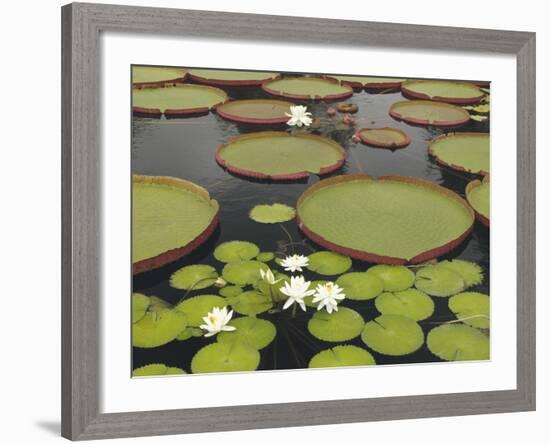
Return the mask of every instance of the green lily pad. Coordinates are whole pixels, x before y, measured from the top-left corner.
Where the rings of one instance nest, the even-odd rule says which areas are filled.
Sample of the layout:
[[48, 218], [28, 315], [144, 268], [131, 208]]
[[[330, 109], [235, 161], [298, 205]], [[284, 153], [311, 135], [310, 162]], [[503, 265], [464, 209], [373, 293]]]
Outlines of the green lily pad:
[[364, 143], [376, 147], [394, 149], [399, 148], [403, 148], [410, 144], [411, 140], [409, 136], [403, 131], [399, 129], [386, 127], [387, 128], [363, 128], [357, 131], [356, 136]]
[[484, 175], [488, 173], [490, 168], [490, 137], [488, 133], [452, 133], [437, 137], [429, 144], [429, 154], [435, 158], [438, 163], [458, 171]]
[[446, 324], [434, 328], [427, 334], [427, 346], [431, 353], [444, 360], [451, 361], [486, 360], [490, 359], [490, 342], [489, 337], [478, 329], [462, 324]]
[[360, 337], [366, 345], [381, 354], [393, 356], [398, 356], [410, 354], [419, 349], [424, 344], [424, 334], [419, 324], [412, 319], [404, 316], [391, 314], [384, 314], [365, 324], [366, 325]]
[[480, 221], [487, 226], [489, 225], [490, 217], [490, 185], [489, 176], [485, 176], [483, 181], [476, 180], [469, 182], [465, 190], [466, 198], [468, 202], [474, 210]]
[[383, 281], [384, 291], [391, 292], [402, 291], [410, 288], [414, 284], [415, 276], [413, 272], [408, 268], [404, 266], [400, 266], [380, 264], [370, 267], [367, 271], [368, 274], [375, 275]]
[[133, 346], [141, 348], [154, 348], [168, 343], [175, 339], [188, 325], [187, 317], [184, 314], [174, 310], [162, 308], [154, 311], [149, 311], [138, 321], [132, 324], [132, 342]]
[[309, 99], [341, 99], [349, 97], [353, 94], [353, 89], [349, 86], [340, 84], [337, 80], [326, 79], [315, 77], [309, 77], [287, 77], [262, 83], [262, 89], [267, 92], [274, 95], [287, 98], [308, 100]]
[[215, 283], [218, 276], [218, 274], [215, 268], [208, 265], [198, 264], [196, 265], [190, 265], [182, 268], [173, 273], [170, 277], [170, 285], [174, 288], [186, 290], [197, 290], [209, 287]]
[[166, 301], [156, 296], [150, 296], [149, 301], [150, 299], [150, 303], [149, 310], [152, 311], [156, 311], [164, 309], [171, 309], [172, 305]]
[[372, 299], [379, 295], [384, 290], [384, 282], [379, 277], [372, 273], [370, 274], [363, 272], [353, 272], [344, 274], [337, 279], [335, 283], [343, 289], [347, 299], [354, 300], [367, 300]]
[[448, 297], [464, 290], [465, 286], [465, 282], [461, 275], [447, 268], [436, 265], [421, 268], [416, 274], [415, 287], [420, 290], [432, 296], [443, 297]]
[[256, 316], [256, 315], [267, 311], [273, 307], [273, 304], [271, 298], [263, 294], [253, 290], [251, 290], [227, 298], [227, 302], [237, 313], [249, 316]]
[[132, 323], [139, 321], [145, 315], [150, 304], [150, 300], [149, 297], [140, 293], [132, 293]]
[[188, 327], [184, 329], [175, 339], [179, 341], [184, 341], [193, 337], [192, 330], [192, 328]]
[[224, 297], [229, 297], [236, 296], [242, 293], [243, 292], [243, 288], [239, 286], [233, 286], [229, 285], [224, 287], [219, 290], [219, 294]]
[[393, 117], [411, 124], [422, 125], [427, 125], [443, 127], [452, 127], [462, 125], [466, 123], [470, 120], [470, 114], [465, 110], [460, 107], [451, 104], [424, 100], [408, 100], [404, 101], [396, 102], [390, 107], [389, 114]]
[[361, 315], [356, 311], [346, 307], [339, 307], [338, 310], [330, 314], [325, 311], [317, 311], [308, 322], [308, 329], [311, 334], [317, 338], [329, 342], [342, 342], [350, 340], [360, 335], [365, 324]]
[[217, 342], [206, 346], [202, 348], [196, 353], [191, 362], [191, 367], [192, 373], [238, 372], [245, 371], [252, 371], [256, 370], [260, 362], [260, 354], [257, 349], [246, 344], [237, 341], [233, 342]]
[[293, 220], [296, 214], [295, 209], [287, 205], [278, 203], [270, 204], [265, 204], [257, 205], [249, 212], [249, 217], [256, 222], [267, 224], [281, 223]]
[[266, 272], [269, 268], [265, 263], [252, 260], [248, 261], [232, 262], [225, 265], [222, 271], [222, 276], [226, 281], [239, 286], [252, 285], [261, 278], [260, 273], [261, 268]]
[[[311, 295], [304, 298], [304, 302], [307, 307], [315, 308], [318, 306], [319, 302], [314, 303], [312, 302], [315, 295]], [[311, 281], [310, 285], [307, 290], [314, 290], [316, 289], [318, 285], [324, 285], [329, 281], [323, 280], [314, 280], [316, 281]]]
[[394, 292], [386, 292], [377, 297], [375, 301], [376, 309], [382, 314], [390, 314], [406, 316], [416, 321], [427, 319], [433, 314], [435, 307], [433, 300], [425, 293], [413, 288], [402, 291]]
[[185, 314], [187, 317], [188, 325], [192, 327], [198, 327], [204, 323], [203, 318], [216, 307], [222, 308], [229, 304], [226, 299], [222, 297], [214, 295], [200, 295], [193, 297], [184, 300], [175, 306], [175, 310]]
[[275, 258], [275, 254], [272, 252], [262, 252], [258, 254], [255, 259], [258, 261], [266, 263], [267, 262], [269, 262]]
[[328, 251], [319, 251], [308, 256], [309, 262], [308, 269], [319, 274], [328, 276], [332, 275], [336, 275], [344, 273], [350, 269], [352, 265], [352, 260], [348, 257], [341, 254]]
[[343, 367], [354, 366], [358, 366], [375, 365], [376, 363], [372, 355], [366, 350], [356, 346], [350, 345], [343, 345], [322, 351], [314, 356], [310, 361], [308, 367], [313, 368]]
[[189, 69], [189, 77], [193, 80], [202, 83], [220, 86], [250, 86], [259, 85], [263, 82], [270, 79], [276, 78], [279, 74], [274, 72], [249, 71], [231, 70], [206, 69]]
[[485, 95], [477, 86], [471, 83], [467, 83], [439, 80], [410, 80], [403, 83], [401, 87], [403, 94], [408, 97], [451, 103], [462, 104], [466, 104], [479, 103]]
[[260, 253], [260, 249], [254, 243], [236, 240], [222, 243], [223, 244], [218, 245], [214, 251], [214, 257], [219, 261], [225, 263], [247, 261], [256, 257]]
[[142, 86], [147, 85], [162, 85], [170, 83], [179, 82], [183, 81], [187, 75], [187, 71], [182, 68], [163, 67], [151, 66], [132, 66], [132, 82], [134, 86], [138, 85]]
[[216, 108], [216, 113], [228, 120], [239, 122], [265, 124], [286, 123], [289, 118], [286, 114], [290, 112], [290, 106], [294, 105], [293, 103], [280, 100], [256, 99], [248, 99], [246, 100], [231, 100], [221, 105]]
[[175, 367], [169, 367], [164, 364], [154, 363], [155, 364], [150, 364], [134, 369], [132, 373], [133, 378], [134, 377], [161, 376], [170, 375], [185, 374], [186, 372], [182, 369]]
[[479, 285], [483, 282], [484, 278], [482, 268], [476, 263], [458, 259], [453, 259], [440, 262], [437, 265], [451, 270], [460, 275], [463, 279], [465, 284], [465, 288], [468, 288], [472, 286]]
[[329, 76], [334, 79], [335, 79], [344, 84], [346, 84], [354, 88], [379, 89], [383, 89], [398, 88], [406, 79], [379, 77], [357, 76]]
[[457, 319], [462, 320], [462, 322], [476, 328], [486, 329], [490, 328], [490, 299], [488, 295], [476, 292], [465, 292], [454, 295], [450, 298], [448, 304], [451, 311], [456, 315]]
[[220, 332], [217, 336], [218, 342], [225, 342], [232, 343], [236, 341], [242, 343], [244, 343], [260, 350], [268, 346], [274, 339], [276, 335], [276, 329], [273, 323], [266, 320], [253, 317], [242, 317], [234, 319], [229, 322], [229, 325], [236, 327], [235, 331]]

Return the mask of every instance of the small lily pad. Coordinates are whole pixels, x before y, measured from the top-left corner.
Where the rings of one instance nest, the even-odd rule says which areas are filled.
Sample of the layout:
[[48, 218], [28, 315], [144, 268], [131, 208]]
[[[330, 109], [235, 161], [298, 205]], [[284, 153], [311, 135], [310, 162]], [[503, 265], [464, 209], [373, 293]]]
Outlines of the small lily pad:
[[419, 324], [412, 319], [401, 315], [383, 314], [366, 324], [361, 336], [361, 338], [366, 345], [381, 354], [393, 356], [400, 356], [410, 354], [419, 349], [424, 344], [424, 334]]
[[134, 369], [132, 373], [133, 378], [134, 377], [161, 376], [170, 375], [185, 374], [186, 372], [182, 369], [175, 367], [169, 367], [164, 364], [154, 363], [155, 364], [150, 364]]
[[281, 223], [293, 220], [296, 214], [295, 209], [287, 205], [279, 203], [275, 203], [273, 204], [265, 204], [257, 205], [249, 212], [249, 217], [256, 222], [267, 224]]
[[154, 311], [149, 311], [138, 321], [132, 324], [132, 342], [133, 346], [141, 348], [154, 348], [168, 343], [175, 339], [188, 325], [186, 315], [175, 310], [162, 308]]
[[222, 332], [217, 335], [218, 342], [223, 342], [232, 343], [236, 341], [242, 343], [244, 343], [253, 347], [258, 350], [260, 350], [266, 347], [272, 342], [276, 335], [276, 329], [273, 323], [266, 320], [253, 317], [240, 317], [230, 321], [228, 324], [237, 328], [233, 331]]
[[186, 266], [178, 270], [170, 276], [170, 286], [174, 288], [186, 290], [197, 290], [207, 288], [214, 284], [218, 276], [218, 274], [214, 267], [208, 265], [198, 264], [196, 265], [192, 265]]
[[373, 266], [367, 270], [367, 274], [372, 274], [380, 278], [384, 284], [384, 290], [389, 292], [402, 291], [410, 288], [414, 284], [415, 276], [413, 272], [409, 268], [402, 266], [380, 264]]
[[243, 292], [243, 288], [239, 286], [234, 286], [230, 285], [224, 287], [219, 290], [219, 294], [224, 297], [229, 297], [236, 296], [242, 293]]
[[134, 323], [142, 319], [146, 312], [150, 304], [150, 300], [149, 297], [140, 293], [132, 293], [132, 322]]
[[185, 314], [187, 317], [188, 325], [192, 327], [198, 327], [204, 323], [203, 318], [215, 307], [223, 308], [228, 304], [227, 300], [222, 297], [214, 295], [201, 295], [186, 299], [176, 305], [175, 310]]
[[361, 315], [356, 311], [346, 307], [339, 307], [339, 309], [330, 314], [325, 311], [317, 311], [308, 322], [308, 329], [311, 334], [317, 338], [329, 342], [342, 342], [350, 340], [360, 335], [365, 324]]
[[241, 293], [236, 296], [228, 297], [227, 302], [237, 313], [249, 316], [256, 316], [256, 315], [267, 311], [273, 307], [273, 304], [271, 298], [263, 294], [253, 290]]
[[376, 309], [383, 314], [392, 314], [405, 316], [417, 321], [423, 320], [428, 318], [433, 314], [435, 307], [433, 300], [425, 293], [413, 288], [397, 292], [386, 292], [377, 297], [375, 301]]
[[352, 260], [348, 257], [338, 253], [327, 251], [319, 251], [308, 256], [309, 262], [308, 269], [322, 275], [336, 275], [344, 273], [350, 269], [352, 265]]
[[232, 262], [225, 265], [222, 271], [222, 275], [225, 280], [233, 284], [241, 286], [251, 285], [260, 279], [260, 270], [268, 271], [269, 267], [262, 262], [251, 260], [244, 260], [246, 261]]
[[258, 254], [255, 259], [258, 261], [266, 263], [267, 262], [269, 262], [275, 258], [275, 254], [272, 252], [262, 252]]
[[256, 370], [260, 362], [260, 354], [258, 350], [246, 344], [237, 342], [217, 342], [206, 346], [202, 348], [196, 353], [191, 362], [191, 367], [192, 373], [236, 372], [245, 371], [252, 371]]
[[453, 259], [440, 262], [437, 265], [451, 270], [460, 275], [463, 279], [465, 284], [465, 288], [468, 288], [472, 286], [479, 285], [483, 282], [484, 278], [482, 268], [476, 263], [458, 259]]
[[418, 289], [432, 296], [443, 297], [448, 297], [464, 290], [465, 286], [465, 282], [461, 275], [447, 268], [436, 265], [425, 267], [417, 271], [416, 275], [415, 286]]
[[487, 360], [490, 358], [490, 342], [489, 337], [478, 329], [462, 324], [446, 324], [434, 328], [427, 334], [427, 345], [430, 352], [442, 359], [448, 361]]
[[347, 298], [351, 300], [368, 300], [376, 297], [384, 290], [384, 284], [382, 280], [373, 273], [369, 274], [365, 272], [353, 272], [344, 274], [337, 279], [335, 283], [342, 288]]
[[260, 253], [260, 249], [254, 244], [250, 242], [236, 240], [222, 243], [214, 250], [214, 256], [219, 262], [227, 263], [245, 261], [255, 258]]
[[457, 319], [462, 320], [462, 322], [473, 327], [484, 329], [490, 328], [490, 299], [488, 295], [476, 292], [464, 292], [452, 296], [449, 300], [449, 309], [456, 315]]
[[318, 368], [339, 367], [358, 366], [375, 365], [376, 363], [372, 355], [366, 350], [356, 346], [350, 345], [343, 345], [322, 351], [314, 356], [309, 363], [309, 368]]

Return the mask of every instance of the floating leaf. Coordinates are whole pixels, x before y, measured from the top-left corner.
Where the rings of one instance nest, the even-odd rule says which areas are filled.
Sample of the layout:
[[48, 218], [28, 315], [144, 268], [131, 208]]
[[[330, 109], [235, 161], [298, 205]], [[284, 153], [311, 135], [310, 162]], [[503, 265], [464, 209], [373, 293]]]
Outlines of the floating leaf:
[[133, 346], [141, 348], [151, 348], [160, 346], [172, 341], [187, 327], [187, 318], [184, 314], [174, 310], [164, 308], [153, 311], [149, 311], [138, 321], [132, 324], [132, 340]]
[[236, 296], [243, 292], [243, 288], [239, 286], [225, 286], [219, 290], [219, 294], [224, 297], [229, 297]]
[[465, 190], [466, 199], [474, 210], [479, 221], [489, 227], [490, 219], [490, 182], [489, 175], [486, 175], [482, 181], [476, 180], [469, 182]]
[[416, 289], [411, 288], [403, 291], [393, 292], [386, 292], [377, 297], [375, 301], [375, 305], [378, 311], [383, 314], [392, 314], [405, 316], [417, 321], [423, 320], [428, 318], [433, 314], [435, 307], [433, 300], [427, 294]]
[[427, 334], [427, 345], [429, 350], [435, 355], [444, 360], [449, 361], [486, 360], [490, 359], [490, 341], [488, 336], [477, 329], [463, 324], [446, 324], [434, 328]]
[[278, 77], [279, 74], [274, 72], [248, 71], [210, 69], [192, 69], [188, 71], [190, 79], [197, 82], [220, 86], [231, 86], [235, 87], [242, 86], [256, 86], [261, 85], [264, 81]]
[[270, 204], [265, 204], [257, 205], [250, 211], [249, 216], [254, 221], [259, 223], [270, 224], [286, 222], [294, 219], [296, 213], [294, 208], [284, 204], [278, 203]]
[[402, 120], [408, 123], [419, 125], [429, 125], [443, 127], [452, 127], [461, 125], [467, 123], [470, 119], [469, 113], [460, 107], [451, 104], [424, 100], [407, 100], [394, 103], [390, 108], [389, 112], [391, 116], [399, 120]]
[[270, 297], [254, 290], [241, 293], [235, 296], [228, 297], [227, 301], [237, 313], [249, 316], [256, 316], [256, 315], [267, 311], [274, 306]]
[[273, 323], [266, 320], [253, 317], [240, 317], [230, 321], [228, 324], [237, 328], [233, 331], [221, 332], [217, 335], [218, 342], [223, 342], [232, 343], [236, 341], [253, 347], [258, 350], [260, 350], [268, 346], [274, 339], [276, 335], [276, 329]]
[[461, 275], [447, 268], [436, 265], [425, 267], [417, 271], [415, 283], [416, 288], [432, 296], [447, 297], [460, 292], [464, 290], [465, 286], [465, 282]]
[[405, 79], [394, 78], [378, 77], [354, 76], [329, 76], [332, 78], [337, 80], [343, 84], [351, 86], [352, 88], [379, 89], [384, 89], [399, 88], [402, 83]]
[[465, 284], [465, 288], [481, 284], [484, 280], [483, 271], [481, 267], [476, 263], [458, 259], [454, 259], [452, 260], [446, 260], [438, 263], [437, 265], [451, 270], [460, 275], [463, 279]]
[[470, 114], [470, 119], [476, 121], [480, 122], [488, 120], [488, 116], [484, 115], [478, 115], [472, 114], [471, 116]]
[[490, 145], [490, 137], [488, 133], [461, 132], [447, 134], [437, 137], [430, 142], [428, 151], [430, 155], [434, 157], [438, 163], [458, 171], [484, 175], [488, 173], [490, 168], [490, 161], [489, 157]]
[[264, 124], [286, 123], [289, 118], [286, 114], [290, 112], [290, 106], [294, 105], [293, 103], [280, 100], [258, 99], [248, 99], [246, 100], [232, 100], [220, 105], [216, 109], [216, 113], [226, 119], [237, 122]]
[[261, 253], [257, 255], [256, 260], [265, 263], [270, 261], [274, 259], [275, 258], [275, 254], [272, 252], [261, 252]]
[[449, 300], [449, 309], [456, 315], [457, 319], [462, 320], [462, 322], [476, 328], [486, 329], [490, 328], [490, 299], [488, 295], [476, 292], [464, 292], [452, 296]]
[[233, 284], [241, 286], [251, 285], [260, 279], [260, 270], [268, 271], [269, 267], [265, 264], [259, 261], [247, 260], [248, 261], [232, 262], [225, 265], [222, 271], [222, 275], [225, 280]]
[[485, 95], [477, 86], [470, 83], [457, 82], [441, 80], [410, 80], [405, 82], [401, 85], [402, 93], [407, 97], [411, 97], [417, 99], [423, 99], [451, 103], [464, 104], [479, 103]]
[[405, 132], [399, 129], [393, 128], [363, 128], [357, 131], [356, 136], [364, 143], [375, 147], [395, 149], [398, 148], [403, 148], [410, 144], [411, 140]]
[[236, 240], [222, 243], [214, 250], [214, 256], [219, 262], [227, 263], [245, 261], [255, 258], [260, 253], [260, 249], [254, 244], [250, 242]]
[[319, 274], [328, 276], [332, 275], [336, 275], [344, 273], [350, 269], [352, 265], [352, 260], [348, 257], [341, 254], [328, 251], [319, 251], [308, 256], [309, 262], [308, 269]]
[[185, 374], [186, 372], [182, 369], [175, 367], [169, 367], [164, 364], [154, 363], [155, 364], [150, 364], [134, 369], [132, 373], [133, 378], [134, 377], [161, 376], [170, 375]]
[[366, 324], [361, 336], [361, 338], [365, 344], [374, 350], [384, 355], [397, 356], [406, 355], [414, 352], [420, 348], [424, 342], [424, 334], [419, 324], [412, 319], [404, 316], [389, 314], [383, 314]]
[[167, 367], [166, 374], [164, 375], [175, 375], [186, 374], [186, 373], [183, 369], [176, 367]]
[[198, 327], [204, 323], [203, 318], [216, 307], [221, 308], [225, 307], [228, 303], [226, 299], [222, 297], [214, 295], [201, 295], [193, 297], [184, 300], [175, 306], [175, 310], [176, 310], [187, 315], [188, 325], [192, 327]]
[[134, 323], [142, 319], [146, 312], [150, 304], [150, 300], [149, 297], [140, 293], [132, 293], [132, 322]]
[[134, 86], [157, 85], [163, 85], [169, 83], [180, 82], [184, 80], [187, 74], [186, 70], [182, 68], [163, 67], [151, 66], [132, 66], [132, 82]]
[[343, 99], [349, 97], [353, 94], [352, 88], [341, 84], [335, 80], [316, 77], [286, 77], [262, 83], [262, 89], [267, 92], [274, 95], [287, 98], [304, 100], [315, 99], [321, 100], [322, 99], [329, 100]]
[[414, 284], [415, 276], [411, 270], [404, 266], [400, 266], [380, 264], [370, 267], [367, 271], [368, 274], [374, 275], [383, 280], [384, 290], [390, 292], [402, 291], [410, 288]]
[[192, 328], [188, 327], [184, 329], [175, 339], [179, 341], [184, 341], [193, 337], [192, 330]]
[[309, 368], [320, 368], [337, 367], [358, 366], [375, 365], [376, 363], [372, 355], [366, 350], [356, 346], [350, 345], [343, 345], [322, 351], [314, 356], [309, 363]]
[[341, 342], [350, 340], [360, 335], [364, 325], [364, 321], [361, 315], [356, 311], [346, 307], [339, 307], [338, 310], [330, 314], [325, 311], [317, 311], [313, 316], [308, 323], [308, 329], [311, 334], [317, 338], [329, 342]]
[[260, 355], [258, 350], [248, 345], [237, 341], [235, 342], [217, 342], [206, 346], [202, 348], [196, 353], [191, 362], [191, 367], [192, 373], [236, 372], [243, 371], [252, 371], [256, 370], [260, 362]]
[[370, 274], [363, 272], [353, 272], [344, 274], [337, 279], [336, 284], [342, 287], [347, 299], [354, 300], [367, 300], [372, 299], [379, 295], [384, 290], [384, 282], [379, 277], [372, 273]]
[[218, 276], [218, 274], [214, 267], [207, 265], [198, 264], [196, 265], [192, 265], [186, 266], [178, 270], [170, 276], [170, 285], [174, 288], [186, 290], [197, 290], [209, 287], [215, 283]]

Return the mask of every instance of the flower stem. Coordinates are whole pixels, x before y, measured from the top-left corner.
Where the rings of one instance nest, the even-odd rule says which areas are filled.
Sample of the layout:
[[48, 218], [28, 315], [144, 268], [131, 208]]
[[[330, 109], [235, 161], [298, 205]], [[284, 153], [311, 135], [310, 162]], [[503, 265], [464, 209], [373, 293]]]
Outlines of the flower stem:
[[295, 253], [294, 242], [289, 232], [284, 226], [281, 222], [279, 225], [284, 232], [287, 236], [292, 249], [292, 253], [294, 254]]

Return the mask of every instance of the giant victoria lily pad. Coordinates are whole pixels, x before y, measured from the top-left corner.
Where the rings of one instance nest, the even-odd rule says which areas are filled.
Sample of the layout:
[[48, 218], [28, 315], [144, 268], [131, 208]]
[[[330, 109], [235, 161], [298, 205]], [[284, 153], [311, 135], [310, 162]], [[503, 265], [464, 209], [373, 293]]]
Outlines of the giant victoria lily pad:
[[218, 223], [219, 206], [217, 201], [211, 199], [207, 191], [203, 188], [191, 182], [171, 177], [133, 175], [132, 198], [132, 264], [134, 274], [154, 269], [176, 260], [191, 252], [208, 239], [215, 229]]
[[356, 136], [364, 143], [371, 146], [382, 148], [387, 148], [392, 149], [403, 148], [410, 144], [411, 140], [409, 136], [402, 130], [394, 128], [363, 128], [357, 131]]
[[477, 218], [480, 222], [487, 226], [490, 224], [490, 185], [489, 176], [485, 176], [484, 181], [475, 180], [469, 183], [468, 184], [465, 191], [466, 198], [468, 202], [474, 210]]
[[477, 103], [481, 101], [486, 94], [475, 85], [470, 83], [436, 80], [410, 80], [403, 83], [401, 86], [402, 93], [407, 97], [418, 99], [422, 99], [459, 104], [468, 104]]
[[134, 87], [153, 86], [162, 86], [166, 84], [172, 84], [184, 81], [188, 72], [182, 68], [146, 66], [134, 66], [132, 69], [132, 83]]
[[319, 100], [338, 100], [350, 97], [353, 93], [353, 89], [349, 86], [340, 84], [340, 82], [336, 80], [328, 78], [312, 77], [288, 77], [265, 82], [262, 85], [262, 89], [270, 94], [291, 99], [304, 100], [308, 100], [312, 99]]
[[280, 75], [274, 72], [247, 71], [229, 70], [204, 69], [190, 69], [188, 72], [189, 78], [194, 81], [205, 84], [219, 86], [260, 86], [264, 81], [276, 78]]
[[411, 124], [422, 125], [429, 125], [443, 127], [449, 127], [458, 126], [467, 123], [470, 119], [470, 114], [462, 108], [451, 104], [424, 100], [408, 100], [395, 103], [390, 107], [389, 114], [396, 119], [404, 121]]
[[306, 236], [328, 249], [342, 253], [353, 258], [376, 263], [397, 264], [420, 263], [447, 253], [464, 241], [472, 229], [474, 218], [473, 212], [467, 203], [454, 192], [424, 180], [401, 176], [388, 176], [374, 179], [364, 174], [354, 174], [325, 179], [308, 188], [299, 198], [297, 206], [297, 218], [299, 226]]
[[280, 100], [258, 99], [250, 99], [246, 100], [234, 100], [228, 101], [216, 107], [216, 113], [225, 119], [237, 122], [248, 123], [267, 124], [286, 123], [290, 118], [284, 113], [290, 113], [290, 106], [293, 106], [293, 103]]
[[209, 110], [217, 105], [226, 101], [228, 97], [226, 93], [220, 89], [208, 86], [177, 83], [171, 86], [138, 88], [133, 88], [132, 100], [133, 112], [137, 115], [144, 115], [154, 117], [159, 117], [163, 114], [167, 117], [184, 117], [208, 114]]
[[406, 79], [383, 77], [355, 76], [332, 76], [331, 74], [330, 78], [335, 79], [341, 83], [350, 86], [355, 89], [388, 89], [399, 88]]
[[235, 174], [259, 179], [282, 180], [298, 180], [306, 178], [311, 174], [327, 174], [340, 168], [345, 160], [345, 150], [336, 142], [327, 138], [310, 134], [291, 135], [285, 132], [267, 131], [247, 134], [235, 137], [227, 143], [220, 146], [216, 154], [216, 160], [220, 166]]
[[436, 137], [429, 145], [429, 154], [435, 158], [438, 163], [456, 170], [469, 173], [485, 175], [489, 172], [490, 162], [490, 146], [489, 134], [485, 133], [453, 133]]

